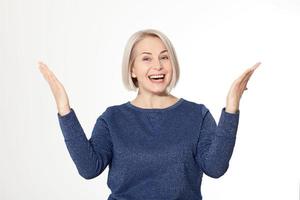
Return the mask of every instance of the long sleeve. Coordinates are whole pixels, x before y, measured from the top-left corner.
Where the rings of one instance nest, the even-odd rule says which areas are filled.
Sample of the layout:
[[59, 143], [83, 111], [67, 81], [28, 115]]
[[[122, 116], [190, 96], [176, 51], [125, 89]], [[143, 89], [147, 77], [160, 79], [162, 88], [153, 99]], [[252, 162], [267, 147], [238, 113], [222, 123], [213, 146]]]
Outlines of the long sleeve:
[[222, 176], [227, 170], [229, 166], [229, 161], [232, 155], [236, 139], [236, 135], [238, 127], [239, 117], [240, 112], [239, 110], [235, 113], [229, 113], [225, 111], [225, 107], [223, 107], [218, 125], [218, 127], [212, 115], [208, 109], [204, 105], [202, 109], [203, 118], [199, 138], [197, 145], [197, 149], [196, 160], [198, 164], [201, 168], [204, 173], [209, 176], [213, 178], [218, 178]]
[[67, 148], [72, 159], [73, 160], [80, 175], [86, 179], [91, 179], [100, 175], [111, 161], [112, 157], [112, 143], [109, 131], [107, 124], [101, 115], [97, 119], [92, 132], [91, 138], [88, 140], [82, 128], [74, 110], [71, 107], [71, 111], [67, 114], [62, 116], [58, 113], [57, 114], [59, 122], [60, 127], [62, 131]]

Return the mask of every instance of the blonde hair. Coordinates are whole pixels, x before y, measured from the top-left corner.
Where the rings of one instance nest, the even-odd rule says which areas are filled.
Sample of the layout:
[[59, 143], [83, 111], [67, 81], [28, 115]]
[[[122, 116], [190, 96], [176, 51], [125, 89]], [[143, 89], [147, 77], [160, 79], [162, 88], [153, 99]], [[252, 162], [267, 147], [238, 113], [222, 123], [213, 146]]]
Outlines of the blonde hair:
[[178, 61], [175, 50], [171, 42], [166, 35], [159, 31], [154, 29], [144, 29], [146, 30], [141, 30], [134, 33], [129, 39], [126, 44], [123, 56], [122, 67], [122, 75], [123, 83], [126, 89], [130, 91], [136, 91], [138, 88], [138, 84], [137, 79], [132, 77], [131, 75], [131, 71], [134, 59], [133, 58], [133, 50], [136, 44], [143, 39], [148, 36], [157, 37], [161, 40], [166, 47], [168, 51], [173, 71], [173, 72], [170, 84], [167, 88], [167, 92], [169, 93], [176, 85], [179, 79], [180, 71]]

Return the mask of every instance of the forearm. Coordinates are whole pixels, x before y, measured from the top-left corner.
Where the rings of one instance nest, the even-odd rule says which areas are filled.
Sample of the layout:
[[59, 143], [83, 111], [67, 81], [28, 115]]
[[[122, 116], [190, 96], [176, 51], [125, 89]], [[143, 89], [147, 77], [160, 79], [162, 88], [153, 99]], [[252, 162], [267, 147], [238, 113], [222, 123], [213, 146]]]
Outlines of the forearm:
[[64, 137], [67, 148], [72, 159], [73, 160], [80, 175], [85, 178], [91, 178], [97, 176], [99, 172], [100, 163], [98, 158], [96, 154], [86, 136], [79, 122], [73, 109], [67, 114], [62, 116], [60, 116], [58, 112], [59, 123]]
[[[202, 168], [205, 173], [209, 176], [214, 178], [218, 178], [224, 174], [227, 170], [229, 166], [229, 162], [232, 155], [235, 143], [235, 137], [231, 137], [221, 136], [218, 134], [216, 134], [212, 141], [211, 145], [210, 145], [208, 150], [203, 156], [203, 163]], [[223, 131], [219, 129], [218, 127], [218, 131]]]
[[201, 137], [199, 143], [198, 149], [199, 155], [198, 159], [201, 164], [202, 169], [207, 175], [212, 177], [217, 178], [223, 175], [227, 170], [229, 165], [229, 161], [233, 152], [234, 146], [235, 144], [239, 118], [239, 110], [235, 113], [229, 113], [225, 111], [225, 108], [223, 108], [218, 125], [216, 125], [211, 114], [209, 112], [205, 120], [205, 124], [201, 132]]

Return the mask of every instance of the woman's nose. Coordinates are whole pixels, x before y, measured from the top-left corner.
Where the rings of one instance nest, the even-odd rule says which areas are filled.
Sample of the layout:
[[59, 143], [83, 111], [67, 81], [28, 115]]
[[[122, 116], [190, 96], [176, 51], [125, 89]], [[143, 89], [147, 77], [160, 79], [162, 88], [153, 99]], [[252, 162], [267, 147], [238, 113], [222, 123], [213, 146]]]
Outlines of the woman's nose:
[[160, 65], [156, 65], [152, 68], [159, 70], [163, 67]]
[[158, 61], [158, 63], [155, 63], [154, 68], [161, 69], [162, 68], [162, 64], [161, 61]]

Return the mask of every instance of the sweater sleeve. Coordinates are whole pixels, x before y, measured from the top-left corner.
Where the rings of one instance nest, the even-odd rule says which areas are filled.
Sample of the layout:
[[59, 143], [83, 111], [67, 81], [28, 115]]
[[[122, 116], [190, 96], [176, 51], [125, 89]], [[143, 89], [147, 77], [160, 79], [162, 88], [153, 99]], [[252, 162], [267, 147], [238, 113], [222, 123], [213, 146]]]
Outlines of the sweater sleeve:
[[58, 113], [57, 113], [59, 124], [63, 134], [65, 143], [72, 159], [75, 164], [78, 171], [81, 176], [86, 179], [91, 179], [96, 177], [102, 173], [106, 167], [111, 161], [112, 157], [112, 143], [109, 131], [107, 124], [101, 115], [97, 119], [92, 132], [91, 138], [88, 140], [82, 128], [74, 110], [71, 107], [71, 111], [67, 114], [62, 116]]
[[229, 166], [229, 161], [232, 155], [236, 139], [236, 135], [238, 127], [239, 117], [240, 112], [239, 110], [235, 113], [229, 113], [225, 111], [225, 107], [222, 108], [221, 114], [218, 125], [216, 123], [212, 115], [208, 109], [204, 105], [202, 108], [203, 119], [199, 136], [197, 146], [196, 157], [196, 161], [204, 173], [209, 176], [213, 178], [218, 178], [225, 174]]

